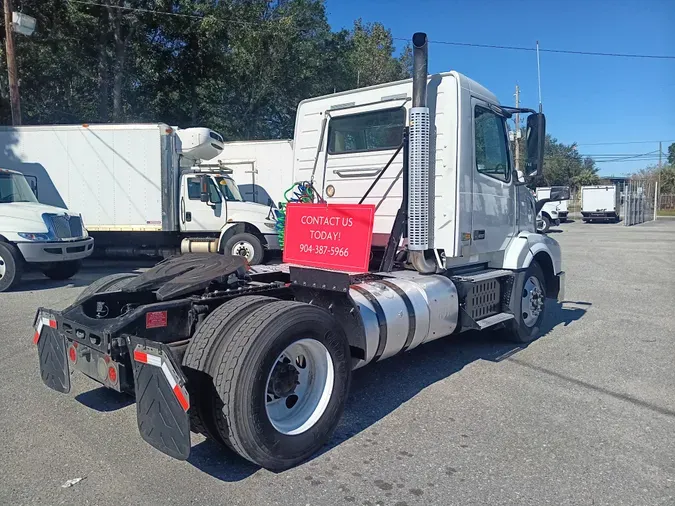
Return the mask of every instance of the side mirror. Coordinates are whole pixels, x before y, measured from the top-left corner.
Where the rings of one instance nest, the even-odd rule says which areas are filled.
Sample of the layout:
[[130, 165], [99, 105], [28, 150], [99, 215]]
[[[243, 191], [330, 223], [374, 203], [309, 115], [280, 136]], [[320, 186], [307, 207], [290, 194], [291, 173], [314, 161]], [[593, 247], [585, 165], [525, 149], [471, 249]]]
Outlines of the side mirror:
[[204, 203], [209, 203], [210, 199], [210, 197], [208, 189], [208, 180], [207, 176], [200, 176], [200, 201]]
[[555, 201], [570, 200], [571, 198], [570, 191], [569, 187], [565, 186], [561, 186], [559, 187], [553, 187], [551, 188], [549, 200], [551, 201]]
[[541, 113], [533, 113], [527, 117], [526, 134], [526, 143], [527, 159], [525, 172], [528, 177], [532, 177], [541, 174], [543, 166], [544, 151], [546, 134], [545, 130], [546, 126], [545, 114]]

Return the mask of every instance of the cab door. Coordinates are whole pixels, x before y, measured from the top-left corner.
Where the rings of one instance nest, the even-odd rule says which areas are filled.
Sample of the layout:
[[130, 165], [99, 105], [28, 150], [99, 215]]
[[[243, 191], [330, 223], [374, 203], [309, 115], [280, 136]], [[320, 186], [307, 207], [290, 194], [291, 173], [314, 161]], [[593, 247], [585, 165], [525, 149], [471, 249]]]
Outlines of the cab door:
[[505, 118], [493, 110], [487, 102], [472, 97], [474, 146], [474, 155], [472, 205], [472, 254], [496, 252], [505, 249], [515, 232], [516, 226], [516, 217], [514, 199], [515, 178], [511, 164]]
[[[220, 231], [226, 220], [226, 205], [219, 190], [211, 177], [192, 174], [183, 174], [181, 180], [181, 193], [180, 210], [181, 230], [189, 232], [194, 231]], [[201, 202], [201, 177], [206, 177], [209, 202]]]

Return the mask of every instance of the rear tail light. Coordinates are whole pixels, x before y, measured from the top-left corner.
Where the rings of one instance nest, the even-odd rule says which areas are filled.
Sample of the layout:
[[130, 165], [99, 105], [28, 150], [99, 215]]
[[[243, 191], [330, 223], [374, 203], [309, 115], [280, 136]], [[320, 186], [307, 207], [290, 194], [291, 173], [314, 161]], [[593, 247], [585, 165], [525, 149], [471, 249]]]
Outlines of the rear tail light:
[[118, 372], [114, 362], [108, 367], [108, 380], [114, 385], [116, 385], [118, 381]]

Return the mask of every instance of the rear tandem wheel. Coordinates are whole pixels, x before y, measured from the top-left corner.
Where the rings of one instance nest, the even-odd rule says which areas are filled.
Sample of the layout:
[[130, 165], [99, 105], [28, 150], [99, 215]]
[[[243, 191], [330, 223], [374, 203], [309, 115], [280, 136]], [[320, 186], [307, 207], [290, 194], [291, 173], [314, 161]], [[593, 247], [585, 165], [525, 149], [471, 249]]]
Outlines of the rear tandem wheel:
[[343, 411], [351, 379], [351, 358], [346, 337], [331, 315], [322, 308], [303, 303], [288, 301], [278, 301], [262, 305], [247, 315], [239, 324], [231, 327], [213, 358], [218, 365], [214, 380], [215, 388], [222, 403], [221, 408], [213, 410], [217, 431], [224, 442], [244, 458], [267, 469], [276, 471], [285, 470], [309, 458], [328, 440], [338, 423]]

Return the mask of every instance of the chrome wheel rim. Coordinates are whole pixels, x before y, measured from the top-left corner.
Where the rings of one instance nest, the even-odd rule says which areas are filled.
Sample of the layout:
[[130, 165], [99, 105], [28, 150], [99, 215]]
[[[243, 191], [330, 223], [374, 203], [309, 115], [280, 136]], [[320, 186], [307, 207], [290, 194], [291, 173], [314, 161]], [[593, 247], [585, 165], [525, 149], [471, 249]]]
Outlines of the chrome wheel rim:
[[538, 278], [534, 276], [530, 276], [526, 281], [523, 288], [521, 309], [523, 322], [528, 327], [532, 327], [537, 321], [544, 308], [545, 295], [543, 292], [542, 286]]
[[5, 261], [1, 255], [0, 257], [0, 279], [1, 279], [5, 276], [6, 272], [6, 265]]
[[301, 339], [291, 344], [277, 357], [268, 376], [265, 395], [265, 407], [268, 418], [275, 429], [281, 433], [288, 435], [297, 435], [305, 432], [315, 425], [324, 413], [331, 398], [335, 376], [332, 358], [326, 347], [320, 342], [314, 339]]
[[250, 262], [254, 258], [255, 250], [252, 244], [246, 241], [239, 241], [233, 245], [231, 253], [234, 256], [242, 256], [246, 258]]

